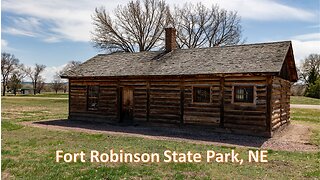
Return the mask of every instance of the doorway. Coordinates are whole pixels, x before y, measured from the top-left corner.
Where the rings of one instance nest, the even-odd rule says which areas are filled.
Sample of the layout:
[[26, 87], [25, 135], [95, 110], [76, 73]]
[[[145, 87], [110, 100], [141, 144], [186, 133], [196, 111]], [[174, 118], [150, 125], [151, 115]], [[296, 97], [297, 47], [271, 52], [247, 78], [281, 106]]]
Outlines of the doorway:
[[133, 123], [133, 113], [134, 109], [133, 94], [133, 88], [129, 87], [121, 87], [120, 92], [121, 92], [120, 97], [121, 101], [120, 114], [120, 122], [127, 123]]

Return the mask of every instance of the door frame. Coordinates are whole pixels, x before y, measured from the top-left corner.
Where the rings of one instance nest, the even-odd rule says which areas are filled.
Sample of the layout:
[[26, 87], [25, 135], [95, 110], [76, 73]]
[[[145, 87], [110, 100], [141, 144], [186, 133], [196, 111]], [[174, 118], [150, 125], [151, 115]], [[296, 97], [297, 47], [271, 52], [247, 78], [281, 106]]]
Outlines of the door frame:
[[132, 122], [134, 117], [134, 116], [133, 112], [134, 114], [134, 88], [131, 86], [120, 86], [119, 89], [119, 99], [118, 103], [119, 103], [118, 107], [119, 111], [119, 122], [123, 122], [125, 121], [123, 112], [124, 104], [123, 106], [124, 94], [124, 89], [128, 89], [132, 91], [132, 98], [129, 99], [132, 99], [132, 110], [133, 108], [132, 115]]

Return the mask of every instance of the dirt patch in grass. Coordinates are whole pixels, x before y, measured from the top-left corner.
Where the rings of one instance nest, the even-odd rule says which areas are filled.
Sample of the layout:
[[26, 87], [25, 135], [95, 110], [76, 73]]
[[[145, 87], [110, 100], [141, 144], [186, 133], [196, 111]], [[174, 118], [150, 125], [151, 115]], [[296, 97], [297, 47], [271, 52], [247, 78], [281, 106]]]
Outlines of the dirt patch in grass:
[[310, 139], [311, 133], [311, 127], [307, 125], [297, 124], [291, 124], [286, 128], [280, 132], [279, 132], [272, 138], [257, 137], [251, 136], [222, 133], [196, 129], [198, 128], [182, 127], [172, 127], [164, 126], [166, 127], [144, 126], [120, 126], [101, 123], [90, 123], [78, 121], [60, 120], [49, 120], [51, 121], [28, 122], [22, 122], [23, 125], [57, 130], [70, 131], [77, 131], [89, 133], [100, 133], [114, 135], [128, 136], [159, 140], [170, 140], [182, 142], [189, 142], [199, 144], [205, 144], [232, 147], [251, 147], [275, 150], [292, 151], [297, 151], [312, 152], [319, 151], [319, 147], [317, 145], [311, 144]]
[[8, 172], [6, 171], [4, 172], [2, 172], [1, 175], [1, 179], [4, 180], [12, 179], [15, 177], [13, 176]]
[[311, 143], [312, 128], [310, 126], [301, 124], [290, 124], [290, 125], [280, 132], [276, 133], [274, 137], [265, 142], [262, 146], [262, 148], [270, 149], [274, 150], [293, 151], [315, 151], [319, 150], [319, 147]]

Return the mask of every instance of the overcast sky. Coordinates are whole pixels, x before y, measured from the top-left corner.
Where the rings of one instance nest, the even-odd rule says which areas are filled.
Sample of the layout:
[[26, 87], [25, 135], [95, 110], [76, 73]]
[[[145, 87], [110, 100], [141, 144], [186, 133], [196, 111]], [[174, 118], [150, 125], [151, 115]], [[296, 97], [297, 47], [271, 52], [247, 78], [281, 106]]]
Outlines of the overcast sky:
[[[129, 0], [76, 0], [9, 0], [2, 0], [1, 15], [1, 51], [5, 51], [14, 54], [23, 63], [30, 66], [36, 63], [45, 64], [47, 68], [43, 75], [45, 76], [46, 82], [50, 82], [55, 72], [61, 69], [68, 61], [75, 60], [84, 61], [101, 52], [93, 47], [90, 41], [91, 33], [93, 27], [91, 17], [95, 7], [104, 6], [112, 14], [113, 9], [120, 5], [126, 4]], [[209, 6], [216, 4], [228, 10], [237, 11], [239, 16], [241, 16], [241, 22], [243, 29], [243, 37], [246, 38], [246, 43], [252, 43], [276, 41], [291, 40], [293, 44], [294, 53], [297, 64], [310, 53], [320, 53], [320, 0], [225, 0], [206, 0], [200, 1]], [[180, 5], [186, 2], [200, 2], [197, 0], [166, 0], [172, 7], [175, 3]]]

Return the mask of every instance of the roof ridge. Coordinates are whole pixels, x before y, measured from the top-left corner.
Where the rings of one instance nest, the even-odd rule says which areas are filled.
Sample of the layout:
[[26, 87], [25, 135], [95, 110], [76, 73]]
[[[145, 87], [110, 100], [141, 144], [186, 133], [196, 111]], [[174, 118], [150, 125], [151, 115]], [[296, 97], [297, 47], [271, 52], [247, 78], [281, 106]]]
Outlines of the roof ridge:
[[291, 40], [286, 40], [288, 41], [277, 41], [267, 42], [255, 43], [245, 44], [229, 45], [221, 46], [211, 47], [197, 48], [181, 49], [178, 50], [188, 50], [203, 49], [218, 48], [226, 48], [233, 47], [248, 46], [252, 46], [265, 45], [272, 44], [287, 43], [291, 43]]
[[[287, 43], [291, 43], [291, 40], [288, 40], [284, 41], [277, 41], [267, 42], [253, 43], [245, 44], [229, 45], [223, 46], [209, 47], [197, 48], [179, 49], [175, 49], [178, 50], [200, 50], [204, 49], [219, 48], [228, 48], [233, 47], [250, 46], [254, 46], [265, 45], [272, 44]], [[148, 53], [161, 53], [165, 51], [161, 50], [163, 51], [158, 50], [160, 51], [149, 51], [131, 52], [121, 52], [106, 54], [98, 54], [95, 56], [102, 56], [113, 55], [130, 54]]]
[[287, 43], [291, 43], [291, 40], [287, 40], [285, 41], [277, 41], [265, 42], [253, 43], [245, 44], [233, 45], [227, 46], [229, 45], [225, 46], [221, 46], [223, 47], [227, 47], [240, 46], [248, 46], [257, 45], [272, 44]]

